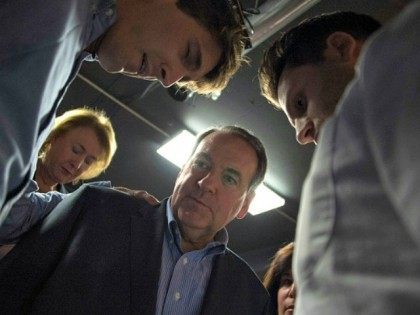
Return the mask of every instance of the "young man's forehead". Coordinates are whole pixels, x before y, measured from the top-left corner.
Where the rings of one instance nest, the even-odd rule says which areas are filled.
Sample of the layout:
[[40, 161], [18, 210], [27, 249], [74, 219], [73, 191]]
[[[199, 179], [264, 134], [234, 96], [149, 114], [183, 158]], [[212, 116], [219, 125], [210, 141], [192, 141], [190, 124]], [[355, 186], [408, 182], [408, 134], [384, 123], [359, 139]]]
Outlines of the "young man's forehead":
[[286, 116], [290, 124], [293, 128], [295, 127], [292, 119], [290, 113], [290, 109], [291, 103], [290, 98], [292, 94], [290, 87], [285, 87], [286, 82], [285, 84], [282, 80], [279, 80], [279, 83], [277, 89], [277, 103], [276, 107], [282, 111]]
[[277, 91], [277, 107], [283, 111], [286, 112], [286, 107], [288, 98], [290, 97], [291, 91], [294, 87], [292, 83], [290, 81], [287, 73], [283, 72], [278, 81], [277, 88], [276, 93]]

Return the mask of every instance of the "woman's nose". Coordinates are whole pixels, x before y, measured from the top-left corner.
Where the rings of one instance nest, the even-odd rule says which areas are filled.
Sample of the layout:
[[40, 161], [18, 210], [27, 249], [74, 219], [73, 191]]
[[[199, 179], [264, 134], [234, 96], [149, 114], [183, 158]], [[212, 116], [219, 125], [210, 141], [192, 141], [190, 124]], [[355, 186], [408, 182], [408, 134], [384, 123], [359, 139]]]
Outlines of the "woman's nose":
[[84, 157], [82, 156], [78, 156], [74, 158], [73, 159], [71, 162], [71, 166], [72, 164], [73, 169], [78, 170], [81, 168], [84, 162]]

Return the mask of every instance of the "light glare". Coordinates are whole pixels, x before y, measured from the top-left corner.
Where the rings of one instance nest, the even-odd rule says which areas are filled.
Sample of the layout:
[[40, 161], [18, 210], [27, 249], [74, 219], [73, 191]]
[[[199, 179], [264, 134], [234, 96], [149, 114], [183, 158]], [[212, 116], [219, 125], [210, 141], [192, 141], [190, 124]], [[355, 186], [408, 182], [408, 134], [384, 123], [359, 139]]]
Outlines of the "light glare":
[[185, 164], [192, 152], [193, 147], [195, 143], [195, 136], [186, 130], [183, 130], [182, 132], [170, 140], [159, 148], [156, 152], [180, 168]]

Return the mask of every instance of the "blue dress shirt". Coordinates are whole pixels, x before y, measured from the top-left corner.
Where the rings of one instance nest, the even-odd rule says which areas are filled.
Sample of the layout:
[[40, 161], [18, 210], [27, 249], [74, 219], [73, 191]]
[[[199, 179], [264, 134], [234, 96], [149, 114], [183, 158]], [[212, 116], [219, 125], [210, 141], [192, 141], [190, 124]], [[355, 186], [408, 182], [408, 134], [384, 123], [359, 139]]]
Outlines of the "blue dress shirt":
[[162, 253], [162, 260], [156, 308], [156, 314], [181, 314], [186, 315], [199, 314], [204, 296], [212, 269], [215, 256], [225, 252], [228, 240], [228, 236], [227, 232], [224, 228], [216, 234], [214, 241], [208, 244], [205, 248], [185, 253], [181, 252], [180, 245], [181, 238], [178, 225], [174, 218], [169, 199], [167, 203], [166, 212], [168, 221], [168, 225], [165, 230]]
[[17, 201], [33, 176], [36, 165], [38, 150], [46, 138], [55, 117], [56, 110], [67, 88], [76, 74], [82, 62], [89, 54], [83, 51], [115, 22], [115, 0], [47, 0], [41, 1], [8, 0], [0, 2], [0, 200], [0, 228], [13, 204]]

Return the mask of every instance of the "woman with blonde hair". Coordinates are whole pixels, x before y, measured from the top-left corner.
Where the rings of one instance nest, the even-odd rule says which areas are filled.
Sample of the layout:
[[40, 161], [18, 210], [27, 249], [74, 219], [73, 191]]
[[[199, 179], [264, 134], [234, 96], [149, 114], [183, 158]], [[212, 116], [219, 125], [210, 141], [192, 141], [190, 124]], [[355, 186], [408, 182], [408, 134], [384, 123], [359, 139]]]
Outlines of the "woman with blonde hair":
[[[0, 259], [10, 251], [21, 235], [47, 215], [64, 197], [67, 191], [63, 185], [93, 178], [97, 176], [109, 166], [117, 147], [114, 131], [110, 120], [103, 111], [85, 107], [70, 110], [57, 117], [53, 128], [41, 148], [38, 158], [37, 168], [35, 172], [34, 181], [30, 182], [24, 194], [14, 205], [0, 232]], [[37, 208], [38, 203], [37, 198], [45, 199], [51, 201], [48, 206]], [[99, 182], [95, 185], [109, 186], [109, 182]]]
[[70, 183], [76, 184], [80, 180], [86, 180], [96, 177], [108, 167], [112, 159], [117, 147], [114, 131], [111, 122], [104, 112], [96, 109], [86, 107], [69, 110], [57, 118], [53, 128], [41, 148], [38, 159], [37, 167], [34, 178], [39, 187], [39, 192], [57, 191], [66, 192], [63, 185]]

